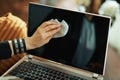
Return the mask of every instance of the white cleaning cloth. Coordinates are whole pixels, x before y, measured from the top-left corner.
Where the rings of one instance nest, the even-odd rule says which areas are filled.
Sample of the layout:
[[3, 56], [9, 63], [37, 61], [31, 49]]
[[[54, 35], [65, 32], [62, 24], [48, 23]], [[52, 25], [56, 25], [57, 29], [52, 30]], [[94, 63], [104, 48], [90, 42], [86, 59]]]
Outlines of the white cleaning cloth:
[[58, 23], [59, 24], [63, 25], [62, 26], [61, 30], [52, 37], [55, 38], [63, 37], [68, 33], [69, 27], [66, 21], [64, 20], [61, 21], [61, 22], [56, 19], [50, 19]]

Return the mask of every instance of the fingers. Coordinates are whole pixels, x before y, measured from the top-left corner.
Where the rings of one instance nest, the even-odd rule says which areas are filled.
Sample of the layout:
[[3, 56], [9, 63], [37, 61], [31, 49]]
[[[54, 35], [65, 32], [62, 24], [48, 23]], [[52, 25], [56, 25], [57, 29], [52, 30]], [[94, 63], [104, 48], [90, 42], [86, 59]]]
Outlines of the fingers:
[[49, 25], [52, 25], [59, 24], [53, 21], [47, 21], [43, 23], [42, 23], [40, 27], [44, 27], [43, 28]]
[[49, 21], [45, 22], [42, 24], [41, 25], [38, 29], [40, 33], [43, 32], [44, 33], [45, 31], [45, 35], [48, 36], [52, 36], [60, 30], [62, 26], [60, 25], [62, 24], [59, 24], [53, 21]]
[[53, 37], [55, 33], [59, 32], [61, 28], [62, 27], [58, 27], [58, 28], [53, 29], [45, 34], [49, 35], [47, 36], [49, 37]]
[[54, 24], [56, 25], [51, 25], [47, 26], [44, 30], [47, 32], [51, 31], [60, 27], [62, 26], [59, 24]]
[[[41, 25], [38, 29], [36, 33], [36, 34], [43, 34], [45, 38], [46, 35], [46, 38], [52, 38], [53, 35], [59, 31], [60, 31], [61, 27], [62, 27], [61, 24], [59, 24], [55, 22], [51, 21], [46, 21], [48, 22], [45, 22], [42, 24]], [[37, 33], [37, 32], [38, 32], [39, 33]]]

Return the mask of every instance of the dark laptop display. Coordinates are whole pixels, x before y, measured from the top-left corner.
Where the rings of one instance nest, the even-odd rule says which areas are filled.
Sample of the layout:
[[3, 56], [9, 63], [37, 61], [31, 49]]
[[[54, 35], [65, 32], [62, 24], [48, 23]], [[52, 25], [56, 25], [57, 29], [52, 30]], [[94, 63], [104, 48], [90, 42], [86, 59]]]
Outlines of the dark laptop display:
[[29, 12], [28, 31], [28, 36], [30, 36], [34, 33], [37, 28], [37, 26], [46, 21], [53, 19], [57, 19], [58, 21], [62, 21], [62, 20], [66, 21], [69, 26], [69, 30], [66, 36], [59, 38], [54, 38], [47, 44], [37, 49], [29, 51], [28, 53], [42, 57], [48, 59], [65, 64], [82, 69], [91, 71], [96, 73], [103, 74], [104, 64], [106, 52], [107, 42], [108, 35], [109, 23], [110, 19], [108, 18], [90, 14], [88, 14], [77, 12], [66, 10], [56, 8], [40, 5], [33, 4], [29, 4]]

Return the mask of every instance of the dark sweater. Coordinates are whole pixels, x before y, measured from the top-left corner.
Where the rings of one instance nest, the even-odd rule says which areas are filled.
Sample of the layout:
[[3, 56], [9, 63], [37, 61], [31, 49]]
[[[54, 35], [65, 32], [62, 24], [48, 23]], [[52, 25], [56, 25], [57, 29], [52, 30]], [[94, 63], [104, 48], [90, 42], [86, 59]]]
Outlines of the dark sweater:
[[11, 54], [12, 52], [9, 44], [8, 41], [4, 41], [6, 42], [0, 42], [0, 60], [3, 59], [10, 58], [11, 56]]

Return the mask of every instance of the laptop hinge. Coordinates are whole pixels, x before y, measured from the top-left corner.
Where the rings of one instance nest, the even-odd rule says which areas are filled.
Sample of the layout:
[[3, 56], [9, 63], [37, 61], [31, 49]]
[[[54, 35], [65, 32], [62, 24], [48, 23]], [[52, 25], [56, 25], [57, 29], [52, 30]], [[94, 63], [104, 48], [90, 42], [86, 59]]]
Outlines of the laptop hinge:
[[103, 80], [103, 77], [98, 74], [94, 73], [93, 74], [92, 78], [96, 79], [97, 80]]
[[97, 79], [98, 79], [98, 77], [99, 75], [95, 73], [94, 72], [92, 78]]
[[32, 59], [34, 57], [32, 55], [28, 55], [28, 59]]

